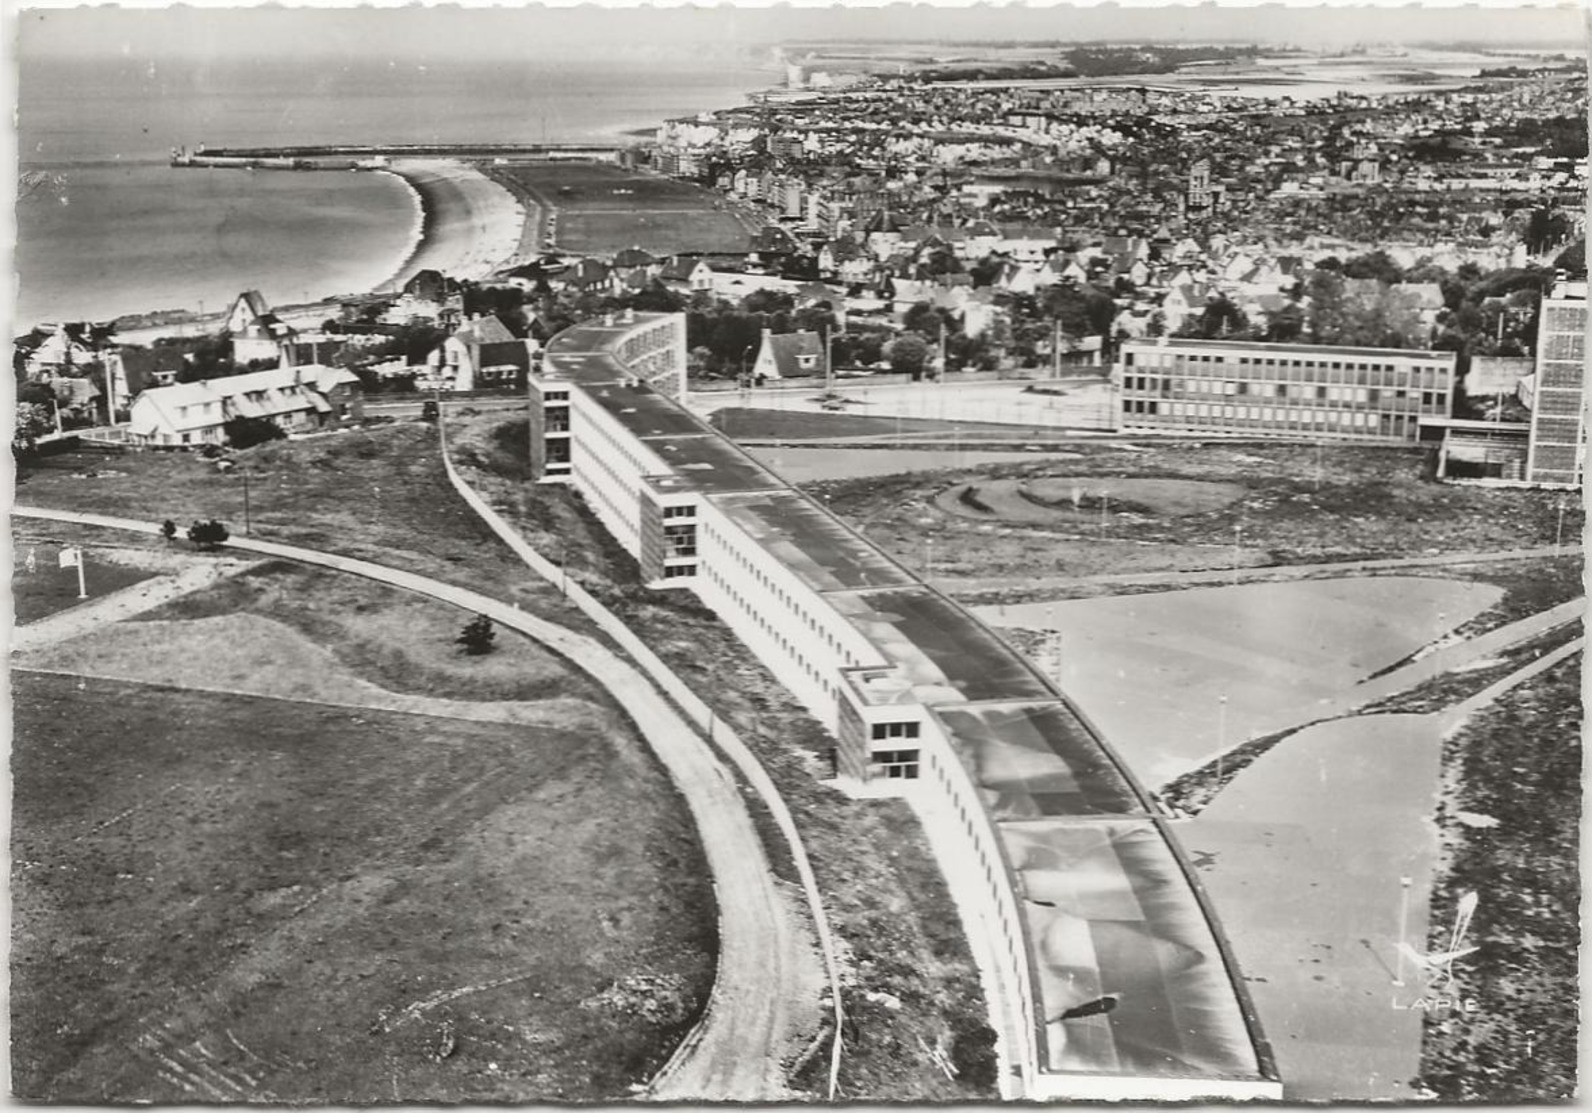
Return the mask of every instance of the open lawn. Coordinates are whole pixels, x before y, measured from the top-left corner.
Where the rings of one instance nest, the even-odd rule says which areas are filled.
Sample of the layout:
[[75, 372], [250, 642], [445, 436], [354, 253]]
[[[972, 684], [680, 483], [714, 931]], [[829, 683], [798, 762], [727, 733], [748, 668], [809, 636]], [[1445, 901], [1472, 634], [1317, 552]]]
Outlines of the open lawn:
[[[705, 997], [713, 973], [712, 897], [690, 822], [662, 772], [635, 739], [602, 719], [544, 730], [20, 672], [15, 678], [12, 1017], [14, 1092], [23, 1099], [59, 1102], [373, 1102], [616, 1098], [660, 1065]], [[623, 991], [658, 988], [650, 1003]]]
[[[1123, 571], [1203, 569], [1542, 547], [1579, 541], [1585, 514], [1567, 502], [1560, 532], [1559, 495], [1543, 491], [1488, 489], [1432, 484], [1420, 480], [1420, 451], [1359, 445], [1314, 447], [1185, 443], [1104, 443], [1079, 440], [1068, 448], [1080, 456], [1063, 463], [1022, 463], [894, 477], [813, 483], [808, 489], [891, 553], [915, 556], [933, 548], [938, 577], [997, 580], [1042, 575], [1076, 576]], [[1045, 489], [1057, 481], [1107, 489], [1124, 481], [1206, 481], [1241, 490], [1240, 497], [1203, 510], [1167, 511], [1152, 506], [1113, 510], [1078, 522], [1006, 523], [945, 510], [940, 498], [960, 486], [1008, 482]]]
[[262, 539], [321, 549], [394, 566], [521, 604], [523, 608], [580, 631], [591, 631], [582, 615], [564, 602], [556, 589], [531, 574], [454, 493], [443, 470], [433, 425], [413, 420], [302, 440], [269, 443], [234, 455], [239, 467], [226, 474], [198, 455], [150, 450], [113, 456], [118, 477], [73, 477], [112, 456], [88, 449], [39, 460], [19, 470], [16, 503], [146, 519], [155, 524], [169, 517], [182, 526], [197, 519], [219, 518], [237, 535], [244, 530], [244, 467], [248, 468], [251, 532]]
[[[244, 614], [286, 626], [310, 648], [333, 658], [340, 669], [365, 682], [396, 692], [478, 702], [537, 701], [552, 698], [601, 703], [606, 698], [595, 684], [523, 634], [497, 629], [493, 653], [479, 657], [464, 655], [454, 641], [473, 614], [352, 575], [273, 560], [138, 617], [150, 629], [201, 620], [218, 620]], [[256, 657], [243, 662], [246, 670], [266, 677], [292, 669], [294, 663]], [[168, 637], [152, 632], [152, 641], [177, 641], [181, 631], [173, 628]], [[116, 636], [109, 631], [98, 637], [101, 643]], [[223, 633], [227, 624], [210, 626]]]
[[1582, 657], [1577, 655], [1525, 683], [1476, 716], [1449, 741], [1444, 751], [1445, 791], [1438, 818], [1448, 852], [1438, 881], [1428, 950], [1445, 951], [1460, 897], [1472, 890], [1479, 896], [1467, 944], [1481, 949], [1454, 962], [1455, 993], [1474, 1002], [1473, 1011], [1440, 1010], [1427, 1014], [1419, 1082], [1447, 1103], [1541, 1103], [1569, 1099], [1578, 1093], [1578, 972], [1583, 756]]
[[745, 252], [749, 235], [717, 194], [694, 185], [609, 164], [543, 162], [494, 167], [495, 175], [508, 180], [556, 209], [551, 230], [559, 250], [580, 253], [611, 253], [637, 246], [659, 256], [685, 251]]
[[[15, 624], [24, 625], [83, 603], [79, 596], [79, 571], [74, 567], [59, 567], [58, 558], [61, 547], [20, 544], [14, 548], [12, 573], [10, 582]], [[90, 548], [86, 553], [83, 583], [92, 599], [141, 582], [157, 574], [160, 569], [127, 561], [105, 561]], [[30, 554], [34, 556], [34, 569], [30, 571], [26, 563]]]

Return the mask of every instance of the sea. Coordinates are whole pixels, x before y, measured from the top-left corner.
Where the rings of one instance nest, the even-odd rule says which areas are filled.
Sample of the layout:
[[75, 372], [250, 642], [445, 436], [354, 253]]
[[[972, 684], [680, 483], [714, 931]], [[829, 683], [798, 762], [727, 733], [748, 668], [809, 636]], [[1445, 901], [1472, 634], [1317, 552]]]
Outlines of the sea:
[[674, 117], [743, 104], [749, 91], [767, 88], [780, 76], [766, 68], [613, 59], [502, 61], [457, 60], [328, 62], [325, 58], [208, 61], [191, 57], [154, 61], [120, 58], [23, 57], [18, 64], [17, 288], [12, 323], [17, 334], [40, 322], [106, 319], [161, 310], [218, 311], [244, 289], [257, 289], [276, 306], [371, 290], [391, 277], [411, 251], [419, 217], [413, 192], [393, 176], [367, 173], [171, 168], [171, 148], [345, 143], [608, 142]]

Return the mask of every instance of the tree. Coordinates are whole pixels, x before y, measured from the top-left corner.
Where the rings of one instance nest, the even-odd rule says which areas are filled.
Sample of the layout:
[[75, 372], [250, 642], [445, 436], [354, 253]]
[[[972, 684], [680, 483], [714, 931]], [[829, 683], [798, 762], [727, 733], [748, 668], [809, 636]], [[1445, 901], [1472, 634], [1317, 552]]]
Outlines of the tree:
[[174, 521], [167, 519], [162, 523], [160, 531], [165, 542], [168, 546], [174, 541], [177, 531], [177, 527]]
[[475, 619], [467, 623], [455, 642], [466, 654], [474, 656], [484, 655], [492, 652], [495, 639], [495, 633], [491, 620], [484, 615], [478, 615]]
[[25, 455], [33, 453], [37, 448], [37, 440], [54, 429], [49, 410], [41, 405], [33, 403], [18, 403], [16, 411], [13, 439], [13, 454]]
[[212, 519], [208, 521], [195, 521], [187, 532], [187, 537], [199, 551], [215, 551], [228, 539], [230, 534], [224, 524], [219, 521]]
[[929, 343], [919, 334], [908, 332], [897, 338], [889, 347], [889, 360], [892, 371], [910, 375], [914, 380], [922, 378], [931, 350]]
[[223, 431], [231, 445], [236, 449], [242, 450], [273, 440], [284, 439], [286, 435], [277, 423], [268, 418], [257, 416], [236, 416], [223, 422]]

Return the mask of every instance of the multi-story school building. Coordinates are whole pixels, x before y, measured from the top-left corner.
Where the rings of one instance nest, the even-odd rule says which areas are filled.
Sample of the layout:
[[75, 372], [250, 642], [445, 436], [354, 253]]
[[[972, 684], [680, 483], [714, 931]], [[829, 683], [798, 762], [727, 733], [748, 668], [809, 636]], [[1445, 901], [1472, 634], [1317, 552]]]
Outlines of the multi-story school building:
[[1449, 416], [1453, 403], [1456, 354], [1451, 352], [1339, 347], [1157, 337], [1123, 342], [1118, 373], [1120, 427], [1126, 430], [1190, 432], [1416, 442], [1422, 417]]
[[572, 484], [613, 537], [636, 557], [649, 586], [687, 588], [705, 602], [834, 736], [836, 775], [943, 807], [959, 821], [969, 871], [946, 872], [973, 935], [988, 943], [1004, 1003], [991, 1012], [1024, 1097], [1101, 1099], [1280, 1098], [1281, 1090], [1268, 1047], [1200, 885], [1159, 810], [1096, 731], [1051, 682], [984, 625], [685, 409], [685, 316], [629, 313], [568, 329], [549, 341], [541, 371], [530, 381], [533, 467], [537, 480]]

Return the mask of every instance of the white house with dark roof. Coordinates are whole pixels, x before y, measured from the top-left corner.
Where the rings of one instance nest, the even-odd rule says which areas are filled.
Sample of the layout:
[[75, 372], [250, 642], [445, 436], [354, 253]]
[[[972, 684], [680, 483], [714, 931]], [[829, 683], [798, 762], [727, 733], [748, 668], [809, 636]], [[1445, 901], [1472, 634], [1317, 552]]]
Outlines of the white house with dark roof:
[[827, 356], [823, 339], [815, 331], [797, 331], [793, 333], [776, 335], [766, 327], [762, 334], [762, 343], [751, 374], [759, 380], [777, 380], [787, 378], [827, 376]]
[[523, 386], [533, 355], [541, 347], [534, 338], [519, 339], [494, 315], [482, 315], [466, 323], [429, 355], [428, 364], [434, 377], [440, 378], [443, 387], [451, 391], [470, 391], [488, 387]]
[[228, 312], [224, 327], [231, 337], [234, 360], [240, 363], [263, 360], [280, 361], [284, 359], [284, 346], [290, 344], [296, 335], [295, 331], [275, 314], [259, 291], [251, 290], [238, 295]]
[[304, 433], [363, 416], [359, 377], [345, 369], [314, 365], [269, 369], [230, 377], [146, 389], [137, 396], [130, 409], [129, 436], [134, 443], [157, 446], [181, 446], [225, 443], [224, 422], [241, 416], [270, 420], [289, 433]]

